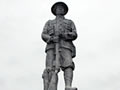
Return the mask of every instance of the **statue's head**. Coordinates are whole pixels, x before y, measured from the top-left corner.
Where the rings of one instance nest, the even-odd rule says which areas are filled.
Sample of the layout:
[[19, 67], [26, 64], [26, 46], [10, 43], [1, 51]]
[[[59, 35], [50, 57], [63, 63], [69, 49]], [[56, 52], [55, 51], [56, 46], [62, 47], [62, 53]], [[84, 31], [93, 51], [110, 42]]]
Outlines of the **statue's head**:
[[54, 4], [51, 9], [52, 13], [56, 16], [57, 15], [66, 15], [68, 11], [68, 6], [63, 2], [58, 2]]

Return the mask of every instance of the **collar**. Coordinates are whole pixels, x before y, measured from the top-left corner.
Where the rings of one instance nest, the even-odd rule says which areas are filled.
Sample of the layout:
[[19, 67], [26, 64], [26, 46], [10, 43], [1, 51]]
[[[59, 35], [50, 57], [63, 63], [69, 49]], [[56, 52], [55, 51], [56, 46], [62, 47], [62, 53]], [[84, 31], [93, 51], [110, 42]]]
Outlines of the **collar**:
[[54, 19], [58, 20], [62, 20], [66, 18], [63, 16], [56, 16], [57, 17]]

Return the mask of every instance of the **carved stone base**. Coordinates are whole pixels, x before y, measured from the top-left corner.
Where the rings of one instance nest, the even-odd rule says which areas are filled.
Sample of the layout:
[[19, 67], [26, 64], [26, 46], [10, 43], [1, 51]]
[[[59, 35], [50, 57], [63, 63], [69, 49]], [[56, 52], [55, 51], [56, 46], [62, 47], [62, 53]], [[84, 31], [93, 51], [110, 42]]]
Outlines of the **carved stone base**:
[[65, 88], [65, 90], [77, 90], [77, 88], [75, 87], [68, 87], [70, 88]]

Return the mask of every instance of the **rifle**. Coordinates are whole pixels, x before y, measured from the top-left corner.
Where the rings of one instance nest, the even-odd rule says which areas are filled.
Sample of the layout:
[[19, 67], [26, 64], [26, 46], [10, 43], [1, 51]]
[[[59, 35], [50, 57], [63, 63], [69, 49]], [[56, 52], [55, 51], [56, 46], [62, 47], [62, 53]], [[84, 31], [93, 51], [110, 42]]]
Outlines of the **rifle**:
[[[59, 52], [59, 42], [56, 42], [55, 45], [55, 69], [52, 75], [51, 80], [49, 84], [48, 90], [57, 90], [58, 77], [58, 73], [60, 69], [60, 65], [59, 58], [60, 57]], [[58, 24], [56, 19], [56, 25], [55, 32], [55, 36], [59, 38], [59, 34], [58, 31], [59, 33], [58, 28]]]

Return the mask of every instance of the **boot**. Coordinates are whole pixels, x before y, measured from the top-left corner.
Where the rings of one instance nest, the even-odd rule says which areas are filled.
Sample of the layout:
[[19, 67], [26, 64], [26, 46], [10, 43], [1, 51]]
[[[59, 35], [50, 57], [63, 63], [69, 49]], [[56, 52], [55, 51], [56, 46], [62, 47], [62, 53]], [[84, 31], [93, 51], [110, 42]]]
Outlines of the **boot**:
[[77, 90], [77, 88], [75, 87], [66, 87], [65, 90]]

